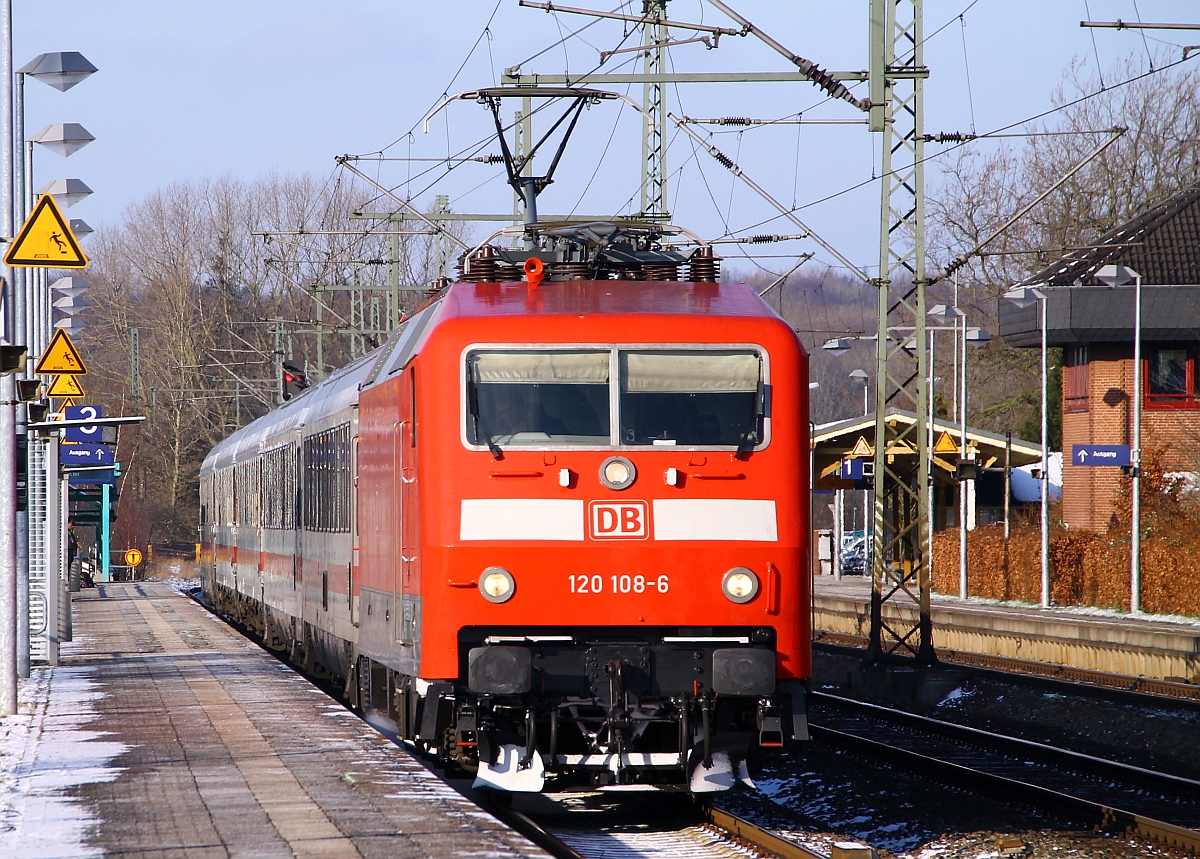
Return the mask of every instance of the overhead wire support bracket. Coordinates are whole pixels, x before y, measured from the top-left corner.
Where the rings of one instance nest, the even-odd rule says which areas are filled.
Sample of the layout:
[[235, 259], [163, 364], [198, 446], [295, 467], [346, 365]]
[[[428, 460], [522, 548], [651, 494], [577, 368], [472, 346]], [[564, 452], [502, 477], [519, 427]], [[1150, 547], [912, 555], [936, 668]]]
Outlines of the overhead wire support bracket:
[[335, 158], [336, 163], [348, 170], [397, 203], [402, 207], [410, 211], [417, 219], [426, 223], [436, 234], [443, 235], [456, 243], [465, 250], [469, 248], [468, 244], [416, 208], [412, 203], [400, 197], [348, 162], [353, 158], [347, 155]]
[[802, 230], [823, 248], [831, 254], [855, 276], [867, 284], [874, 283], [861, 270], [796, 216], [793, 211], [784, 206], [746, 175], [740, 166], [714, 146], [706, 141], [687, 126], [685, 122], [673, 114], [668, 113], [668, 117], [683, 131], [720, 163], [780, 212], [786, 218]]
[[[558, 12], [585, 15], [602, 19], [617, 20], [638, 24], [646, 24], [649, 20], [648, 16], [607, 12], [575, 7], [569, 7], [547, 2], [535, 2], [535, 0], [520, 0], [519, 7], [539, 9], [549, 12]], [[735, 36], [745, 36], [749, 31], [745, 29], [735, 29], [713, 25], [697, 24], [664, 19], [660, 22], [664, 27], [690, 30], [708, 33], [718, 37], [722, 35]], [[506, 70], [506, 74], [515, 70]]]
[[[702, 43], [710, 50], [719, 47], [719, 35], [712, 38], [705, 36], [700, 36], [694, 38], [662, 42], [657, 44], [657, 48], [664, 48], [675, 47], [687, 44]], [[646, 50], [646, 46], [639, 45], [635, 46], [625, 47], [600, 52], [600, 64], [606, 63], [607, 59], [617, 54], [642, 52]]]
[[746, 117], [728, 117], [704, 118], [682, 117], [682, 121], [690, 124], [740, 127], [782, 125], [859, 125], [866, 124], [868, 120], [864, 119], [804, 119], [803, 117], [791, 118], [765, 119]]
[[1182, 30], [1200, 30], [1200, 24], [1127, 22], [1120, 19], [1113, 22], [1089, 21], [1080, 21], [1081, 28], [1141, 29]]
[[746, 33], [753, 35], [784, 57], [795, 66], [812, 82], [832, 97], [843, 100], [863, 111], [869, 110], [872, 106], [869, 99], [861, 99], [855, 96], [829, 72], [821, 68], [811, 61], [791, 51], [720, 0], [708, 0], [709, 3], [741, 25]]
[[1015, 213], [972, 248], [956, 257], [929, 281], [930, 285], [936, 283], [951, 275], [965, 264], [973, 257], [980, 253], [984, 247], [1008, 230], [1014, 224], [1061, 186], [1072, 176], [1129, 131], [1127, 127], [1116, 127], [1109, 130], [1110, 136], [1074, 165], [1049, 187]]

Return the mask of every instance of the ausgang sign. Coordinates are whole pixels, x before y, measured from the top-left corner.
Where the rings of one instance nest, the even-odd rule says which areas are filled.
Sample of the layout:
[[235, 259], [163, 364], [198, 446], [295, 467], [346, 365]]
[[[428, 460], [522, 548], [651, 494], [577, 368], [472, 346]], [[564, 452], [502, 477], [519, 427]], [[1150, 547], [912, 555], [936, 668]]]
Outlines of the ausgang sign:
[[1129, 466], [1130, 462], [1130, 445], [1100, 445], [1074, 444], [1072, 450], [1072, 464], [1078, 466]]

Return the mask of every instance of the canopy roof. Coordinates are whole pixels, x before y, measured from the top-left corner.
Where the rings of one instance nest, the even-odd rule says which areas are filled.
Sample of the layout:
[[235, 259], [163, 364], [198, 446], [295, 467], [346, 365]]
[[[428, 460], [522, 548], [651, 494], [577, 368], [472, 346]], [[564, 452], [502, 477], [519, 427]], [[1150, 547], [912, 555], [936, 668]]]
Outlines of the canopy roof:
[[[819, 426], [813, 432], [814, 488], [834, 488], [831, 477], [842, 458], [861, 454], [865, 447], [869, 447], [872, 457], [875, 446], [875, 414], [870, 414]], [[1005, 436], [968, 426], [966, 434], [969, 449], [974, 451], [976, 460], [984, 467], [1003, 466], [1007, 441]], [[934, 459], [941, 471], [952, 474], [958, 461], [960, 430], [959, 424], [937, 419], [934, 423], [934, 444], [945, 437], [954, 444], [955, 452], [935, 453]], [[916, 457], [916, 451], [906, 442], [896, 444], [897, 428], [912, 426], [916, 421], [915, 413], [893, 408], [886, 411], [886, 422], [889, 428], [889, 454]], [[1010, 466], [1016, 467], [1042, 461], [1040, 445], [1015, 438], [1011, 440]]]

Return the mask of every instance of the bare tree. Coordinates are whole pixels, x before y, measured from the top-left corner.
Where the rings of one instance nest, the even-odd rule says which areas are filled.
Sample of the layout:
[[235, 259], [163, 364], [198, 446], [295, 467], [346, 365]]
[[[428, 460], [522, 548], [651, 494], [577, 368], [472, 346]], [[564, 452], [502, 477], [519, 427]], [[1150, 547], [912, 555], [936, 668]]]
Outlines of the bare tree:
[[[130, 206], [119, 226], [98, 230], [92, 239], [88, 323], [79, 344], [90, 361], [89, 400], [129, 413], [139, 410], [149, 418], [142, 429], [123, 434], [120, 457], [125, 469], [118, 527], [131, 546], [153, 539], [192, 539], [197, 518], [196, 477], [205, 452], [233, 429], [266, 412], [275, 401], [278, 340], [309, 356], [312, 338], [296, 332], [313, 331], [319, 301], [327, 324], [344, 329], [325, 338], [325, 365], [335, 368], [351, 358], [350, 292], [316, 289], [353, 283], [369, 289], [386, 287], [388, 265], [410, 267], [407, 277], [428, 274], [412, 263], [430, 255], [409, 236], [399, 237], [400, 261], [395, 261], [395, 240], [350, 215], [366, 194], [355, 185], [304, 176], [271, 176], [248, 183], [230, 178], [173, 184]], [[130, 340], [133, 327], [139, 331], [141, 390], [130, 389]], [[278, 319], [287, 332], [275, 331]]]
[[[961, 300], [972, 320], [994, 327], [997, 297], [1009, 287], [1180, 190], [1200, 182], [1200, 71], [1192, 68], [1149, 74], [1144, 58], [1129, 57], [1104, 73], [1104, 81], [1131, 81], [1105, 89], [1098, 74], [1082, 59], [1071, 62], [1052, 98], [1061, 109], [1025, 129], [1030, 135], [1020, 149], [1002, 144], [986, 154], [979, 145], [961, 148], [944, 169], [941, 184], [929, 200], [930, 256], [947, 261], [985, 238], [1015, 211], [1049, 187], [1096, 146], [1099, 135], [1121, 126], [1129, 132], [1088, 164], [960, 270]], [[1002, 430], [1021, 426], [1038, 407], [1038, 359], [1028, 350], [1014, 350], [994, 341], [967, 371], [973, 392], [972, 420], [987, 428]]]

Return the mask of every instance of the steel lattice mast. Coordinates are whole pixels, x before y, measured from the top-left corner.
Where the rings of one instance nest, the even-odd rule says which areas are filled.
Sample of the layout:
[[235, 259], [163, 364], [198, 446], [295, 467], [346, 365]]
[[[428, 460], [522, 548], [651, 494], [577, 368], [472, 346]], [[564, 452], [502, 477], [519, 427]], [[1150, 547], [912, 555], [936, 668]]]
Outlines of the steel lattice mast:
[[[519, 0], [522, 6], [629, 21], [644, 26], [645, 72], [641, 75], [594, 73], [581, 76], [522, 75], [517, 68], [506, 71], [505, 80], [513, 84], [573, 85], [611, 83], [644, 83], [645, 112], [643, 214], [666, 213], [665, 142], [662, 133], [661, 86], [666, 83], [808, 80], [828, 94], [868, 113], [871, 131], [880, 133], [882, 167], [878, 288], [878, 317], [871, 627], [867, 660], [878, 663], [900, 650], [914, 653], [923, 665], [935, 663], [930, 610], [931, 562], [928, 552], [930, 480], [927, 369], [923, 140], [923, 80], [929, 74], [923, 63], [923, 0], [870, 0], [868, 98], [857, 97], [841, 81], [863, 79], [862, 73], [829, 72], [786, 48], [721, 0], [707, 1], [741, 26], [740, 30], [671, 21], [666, 16], [667, 0], [644, 0], [642, 16], [597, 12], [531, 0]], [[713, 35], [755, 36], [794, 65], [799, 73], [678, 74], [661, 69], [662, 50], [671, 27], [683, 27]], [[769, 197], [730, 160], [680, 122], [678, 126], [791, 220], [806, 230], [793, 213]], [[915, 413], [914, 423], [899, 422], [891, 439], [886, 418], [888, 407]], [[919, 609], [915, 626], [900, 604], [908, 601]], [[896, 611], [885, 611], [885, 604], [897, 599]], [[661, 194], [656, 211], [653, 195]]]
[[[900, 649], [914, 653], [921, 664], [935, 664], [930, 607], [931, 563], [927, 548], [930, 485], [927, 419], [926, 261], [925, 256], [923, 138], [923, 39], [922, 0], [871, 0], [871, 130], [882, 132], [882, 173], [876, 369], [876, 399], [871, 626], [867, 660], [878, 663]], [[914, 626], [908, 612], [884, 612], [884, 604], [894, 600], [918, 605], [918, 620]], [[887, 408], [897, 408], [916, 413], [913, 423], [897, 422], [889, 435]]]
[[662, 23], [666, 17], [667, 0], [644, 0], [643, 44], [646, 49], [643, 56], [643, 69], [648, 78], [643, 87], [643, 107], [646, 112], [643, 140], [643, 155], [644, 175], [641, 198], [641, 216], [650, 219], [668, 220], [665, 130], [666, 117], [663, 104], [663, 86], [660, 80], [649, 79], [663, 72], [663, 44], [666, 40], [666, 29]]

